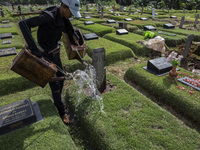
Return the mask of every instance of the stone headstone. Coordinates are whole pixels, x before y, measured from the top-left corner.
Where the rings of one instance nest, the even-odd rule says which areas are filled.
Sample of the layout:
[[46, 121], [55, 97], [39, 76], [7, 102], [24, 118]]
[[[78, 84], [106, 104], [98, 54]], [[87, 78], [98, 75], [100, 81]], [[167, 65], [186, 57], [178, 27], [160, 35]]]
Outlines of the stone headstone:
[[198, 22], [199, 14], [197, 14], [196, 17], [194, 24], [194, 26], [195, 28]]
[[168, 60], [164, 57], [159, 57], [161, 58], [156, 58], [148, 61], [147, 66], [142, 68], [144, 68], [144, 69], [156, 75], [163, 75], [169, 72], [172, 68], [172, 64], [166, 61]]
[[194, 34], [189, 34], [187, 37], [184, 48], [182, 54], [184, 59], [185, 58], [186, 58], [189, 52], [191, 44], [192, 44], [192, 41], [194, 37]]
[[183, 16], [181, 19], [181, 21], [179, 27], [179, 28], [183, 28], [183, 24], [184, 24], [185, 17]]
[[100, 5], [98, 5], [98, 7], [97, 11], [100, 12]]
[[87, 34], [83, 34], [83, 36], [85, 40], [89, 40], [98, 39], [99, 37], [94, 33], [91, 33]]
[[117, 36], [118, 35], [128, 34], [128, 31], [125, 29], [117, 29], [116, 32]]
[[120, 12], [123, 12], [123, 6], [120, 6]]
[[102, 5], [101, 10], [101, 20], [103, 17], [104, 9]]
[[0, 10], [1, 16], [4, 17], [4, 13], [3, 10]]
[[38, 121], [42, 120], [42, 117], [38, 106], [37, 103], [31, 103], [30, 98], [19, 101], [6, 105], [0, 107], [0, 135], [2, 135], [10, 132], [14, 130], [18, 129], [22, 127], [33, 123]]
[[175, 26], [173, 24], [169, 23], [168, 24], [164, 24], [163, 27], [163, 28], [168, 29], [175, 29]]
[[2, 24], [6, 24], [9, 23], [9, 20], [6, 20], [2, 21]]
[[88, 6], [87, 4], [86, 6], [86, 12], [88, 12], [89, 11]]
[[97, 85], [97, 89], [102, 93], [106, 88], [106, 71], [105, 67], [106, 63], [105, 54], [105, 49], [101, 47], [102, 48], [95, 48], [92, 53], [92, 65], [94, 66], [96, 73]]
[[95, 23], [92, 21], [85, 21], [84, 24], [86, 25], [90, 25]]
[[147, 21], [149, 19], [145, 18], [140, 18], [140, 20]]
[[176, 19], [178, 17], [174, 16], [170, 16], [170, 18]]
[[116, 21], [114, 20], [107, 20], [107, 23], [116, 23]]
[[157, 30], [157, 28], [151, 25], [147, 26], [144, 26], [144, 31], [148, 31], [146, 30], [151, 31]]
[[12, 33], [3, 33], [1, 34], [0, 35], [0, 39], [12, 38]]
[[2, 42], [3, 46], [5, 44], [11, 44], [11, 39], [7, 39], [9, 40], [3, 40]]
[[86, 19], [90, 19], [92, 17], [88, 16], [83, 17]]
[[141, 15], [143, 15], [143, 7], [142, 5]]
[[129, 12], [128, 15], [132, 14], [131, 13], [131, 8], [129, 8]]
[[123, 20], [128, 21], [132, 21], [132, 19], [130, 18], [126, 18]]
[[188, 69], [187, 56], [190, 50], [190, 47], [192, 43], [193, 37], [194, 39], [194, 34], [189, 34], [186, 40], [186, 42], [182, 53], [183, 57], [181, 60], [180, 65], [182, 68], [187, 69]]
[[10, 48], [0, 49], [0, 57], [13, 55], [17, 55], [18, 54], [15, 47]]
[[155, 17], [155, 8], [152, 8], [152, 19], [156, 18]]
[[125, 22], [118, 22], [119, 24], [119, 29], [127, 29], [127, 23]]
[[10, 28], [12, 26], [10, 25], [2, 25], [2, 28]]

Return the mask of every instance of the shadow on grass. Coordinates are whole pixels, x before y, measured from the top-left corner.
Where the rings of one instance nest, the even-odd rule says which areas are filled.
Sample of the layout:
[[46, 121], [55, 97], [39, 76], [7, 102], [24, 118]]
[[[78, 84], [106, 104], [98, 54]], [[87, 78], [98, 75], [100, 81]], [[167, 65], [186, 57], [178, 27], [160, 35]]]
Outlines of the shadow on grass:
[[[56, 117], [56, 116], [59, 116], [57, 112], [56, 111], [54, 104], [48, 99], [44, 99], [37, 101], [39, 107], [42, 115], [43, 119], [42, 121], [37, 123], [37, 124], [28, 125], [9, 133], [4, 135], [0, 136], [0, 140], [1, 150], [8, 150], [25, 149], [36, 146], [40, 149], [38, 142], [40, 142], [44, 143], [43, 146], [45, 145], [45, 139], [48, 134], [48, 130], [53, 130], [56, 132], [54, 133], [59, 133], [65, 135], [67, 129], [65, 130], [61, 130], [63, 129], [62, 125], [64, 123]], [[57, 118], [54, 119], [53, 115], [54, 116]], [[51, 145], [50, 144], [50, 143], [46, 143], [47, 144]], [[40, 139], [41, 141], [38, 140]]]
[[23, 91], [27, 89], [30, 89], [36, 87], [37, 85], [22, 77], [15, 77], [17, 78], [12, 78], [4, 80], [1, 80], [0, 83], [0, 96], [5, 96], [3, 95], [11, 94], [16, 92]]
[[[165, 77], [164, 79], [163, 77], [163, 84], [166, 88], [170, 88], [172, 83], [171, 82], [169, 78]], [[170, 82], [169, 83], [169, 81], [170, 81]]]

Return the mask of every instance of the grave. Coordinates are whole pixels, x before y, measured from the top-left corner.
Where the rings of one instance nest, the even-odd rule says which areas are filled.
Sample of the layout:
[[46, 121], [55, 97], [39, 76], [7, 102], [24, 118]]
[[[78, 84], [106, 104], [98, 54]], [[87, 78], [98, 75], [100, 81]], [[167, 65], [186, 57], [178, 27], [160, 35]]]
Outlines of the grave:
[[151, 25], [147, 26], [144, 26], [144, 29], [142, 30], [147, 31], [148, 30], [149, 31], [153, 31], [157, 30], [157, 28]]
[[179, 27], [179, 28], [183, 28], [183, 24], [184, 24], [185, 17], [183, 16], [181, 19], [181, 21]]
[[147, 21], [149, 19], [145, 18], [140, 18], [140, 20]]
[[173, 24], [169, 23], [168, 24], [164, 24], [163, 27], [163, 28], [168, 29], [175, 29], [175, 26]]
[[99, 37], [94, 33], [91, 33], [87, 34], [83, 34], [83, 36], [85, 40], [89, 40], [98, 39]]
[[0, 39], [12, 38], [12, 36], [13, 38], [12, 33], [3, 33], [1, 34], [0, 35]]
[[37, 102], [33, 103], [30, 102], [32, 101], [28, 98], [23, 100], [22, 100], [6, 105], [0, 107], [0, 135], [2, 135], [10, 132], [20, 128], [22, 127], [36, 122], [42, 120], [42, 118]]
[[107, 20], [107, 23], [116, 23], [116, 21], [114, 20]]
[[169, 72], [172, 68], [172, 64], [166, 61], [168, 60], [164, 57], [159, 57], [161, 58], [156, 58], [148, 61], [147, 66], [146, 66], [142, 68], [153, 74], [159, 76], [165, 75], [165, 74], [169, 73]]
[[12, 55], [17, 55], [18, 54], [15, 47], [11, 47], [13, 48], [0, 49], [0, 57]]
[[170, 18], [176, 19], [178, 17], [174, 16], [170, 16]]
[[2, 21], [2, 24], [6, 24], [9, 23], [9, 20], [6, 20]]
[[130, 18], [126, 18], [123, 20], [128, 21], [132, 21], [132, 19]]
[[92, 52], [92, 65], [94, 66], [96, 73], [97, 84], [95, 85], [97, 85], [97, 89], [102, 93], [106, 88], [106, 71], [105, 66], [106, 62], [105, 55], [105, 49], [101, 47], [102, 48], [95, 48]]
[[127, 29], [127, 23], [125, 22], [118, 22], [119, 24], [119, 29]]
[[5, 44], [11, 44], [11, 39], [7, 39], [9, 40], [3, 40], [2, 42], [3, 46]]
[[116, 34], [119, 35], [128, 34], [128, 31], [125, 29], [118, 29], [117, 31], [116, 29]]
[[92, 17], [88, 16], [83, 17], [86, 19], [90, 19]]
[[200, 91], [200, 86], [199, 88], [200, 84], [198, 81], [197, 81], [188, 77], [185, 77], [177, 79], [178, 81], [182, 83], [195, 89], [199, 91]]
[[195, 28], [198, 22], [199, 14], [197, 14], [196, 17], [194, 24], [194, 26]]
[[92, 21], [85, 21], [84, 24], [86, 25], [90, 25], [95, 23]]
[[10, 28], [12, 26], [10, 25], [2, 25], [2, 28]]
[[2, 9], [0, 11], [1, 12], [1, 16], [4, 17], [4, 13]]

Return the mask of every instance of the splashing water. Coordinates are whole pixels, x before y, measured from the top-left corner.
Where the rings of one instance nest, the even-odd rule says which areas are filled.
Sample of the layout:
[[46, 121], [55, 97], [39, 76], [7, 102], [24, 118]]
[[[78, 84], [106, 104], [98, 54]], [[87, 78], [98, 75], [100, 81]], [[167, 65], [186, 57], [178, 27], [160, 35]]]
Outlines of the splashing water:
[[73, 79], [76, 85], [78, 85], [79, 89], [78, 88], [79, 99], [76, 107], [80, 104], [81, 100], [80, 95], [86, 91], [86, 94], [92, 98], [94, 100], [95, 98], [98, 102], [100, 107], [101, 112], [106, 113], [103, 110], [104, 107], [103, 102], [103, 97], [102, 99], [101, 94], [98, 90], [96, 84], [97, 82], [96, 77], [96, 73], [95, 69], [92, 65], [88, 65], [84, 71], [80, 70], [76, 70], [73, 74]]

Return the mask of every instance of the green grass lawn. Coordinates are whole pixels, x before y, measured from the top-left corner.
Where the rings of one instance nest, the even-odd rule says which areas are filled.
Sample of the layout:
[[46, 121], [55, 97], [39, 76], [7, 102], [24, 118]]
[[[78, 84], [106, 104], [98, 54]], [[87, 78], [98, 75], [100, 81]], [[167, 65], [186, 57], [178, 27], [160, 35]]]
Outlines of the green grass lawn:
[[78, 116], [81, 121], [81, 123], [90, 136], [93, 137], [93, 141], [97, 144], [100, 149], [110, 149], [114, 150], [123, 149], [131, 149], [129, 150], [138, 149], [181, 149], [185, 150], [190, 149], [200, 149], [200, 144], [199, 140], [200, 136], [198, 132], [185, 126], [183, 123], [168, 112], [164, 110], [147, 98], [141, 94], [136, 90], [124, 82], [115, 77], [111, 75], [107, 74], [107, 81], [112, 87], [110, 91], [102, 95], [103, 99], [104, 109], [105, 114], [101, 112], [100, 113], [99, 104], [95, 98], [94, 100], [87, 96], [83, 94], [79, 97], [76, 86], [71, 85], [67, 93], [67, 98], [74, 108], [76, 107]]

